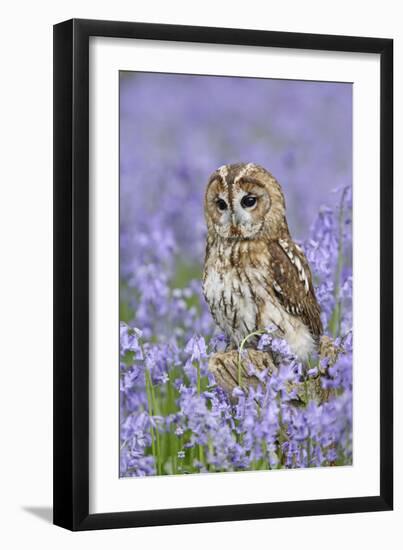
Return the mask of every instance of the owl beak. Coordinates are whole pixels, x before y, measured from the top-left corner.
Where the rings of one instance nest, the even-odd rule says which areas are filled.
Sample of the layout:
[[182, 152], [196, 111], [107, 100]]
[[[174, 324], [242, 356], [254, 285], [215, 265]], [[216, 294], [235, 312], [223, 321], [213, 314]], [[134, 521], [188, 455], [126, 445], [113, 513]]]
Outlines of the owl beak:
[[241, 232], [237, 226], [236, 225], [232, 225], [230, 229], [230, 236], [233, 237], [237, 237], [241, 236]]
[[241, 220], [239, 219], [238, 214], [234, 212], [231, 217], [232, 217], [232, 224], [235, 226], [237, 226]]
[[239, 221], [238, 217], [234, 212], [231, 217], [232, 221], [232, 224], [230, 230], [230, 236], [233, 237], [237, 237], [241, 235], [241, 233], [240, 229], [238, 225]]

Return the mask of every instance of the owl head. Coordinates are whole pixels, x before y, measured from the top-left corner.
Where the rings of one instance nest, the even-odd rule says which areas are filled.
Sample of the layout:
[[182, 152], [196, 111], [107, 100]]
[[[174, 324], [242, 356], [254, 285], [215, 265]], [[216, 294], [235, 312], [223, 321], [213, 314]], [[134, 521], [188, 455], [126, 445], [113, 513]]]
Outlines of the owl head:
[[205, 195], [205, 213], [208, 231], [213, 231], [220, 237], [224, 239], [253, 239], [263, 237], [278, 238], [284, 231], [288, 231], [285, 216], [285, 201], [280, 185], [272, 175], [263, 167], [252, 163], [239, 163], [226, 165], [217, 169], [211, 176], [208, 182]]

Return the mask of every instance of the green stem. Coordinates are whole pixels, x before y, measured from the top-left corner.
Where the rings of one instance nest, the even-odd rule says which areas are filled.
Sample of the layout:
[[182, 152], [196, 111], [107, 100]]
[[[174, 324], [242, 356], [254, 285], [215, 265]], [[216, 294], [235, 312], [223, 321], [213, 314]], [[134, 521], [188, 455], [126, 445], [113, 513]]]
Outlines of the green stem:
[[[171, 457], [172, 471], [173, 475], [177, 473], [177, 437], [175, 433], [173, 433], [173, 427], [171, 423], [169, 434], [169, 453]], [[172, 385], [171, 378], [169, 378], [167, 384], [167, 415], [168, 415], [175, 410], [175, 405], [174, 390]]]
[[252, 337], [265, 334], [266, 331], [260, 330], [258, 330], [247, 335], [242, 341], [239, 347], [238, 354], [238, 370], [237, 368], [238, 374], [238, 386], [242, 388], [242, 355], [243, 349], [247, 341]]
[[199, 444], [198, 447], [198, 457], [200, 462], [204, 464], [205, 461], [204, 456], [204, 450], [203, 446]]
[[[211, 455], [213, 455], [214, 451], [213, 444], [210, 438], [209, 438], [207, 446], [208, 446], [208, 450]], [[215, 471], [215, 467], [211, 464], [207, 464], [209, 471], [213, 472]]]
[[280, 394], [277, 394], [277, 399], [279, 407], [279, 417], [278, 415], [279, 423], [278, 445], [278, 451], [279, 461], [277, 467], [277, 469], [281, 469], [284, 464], [284, 457], [282, 448], [282, 444], [283, 444], [285, 440], [283, 432], [283, 422], [281, 406], [281, 401]]
[[335, 277], [335, 286], [334, 290], [335, 306], [332, 317], [331, 326], [333, 337], [337, 337], [340, 333], [341, 325], [341, 303], [339, 293], [340, 295], [340, 282], [343, 265], [343, 234], [344, 212], [344, 201], [346, 192], [346, 188], [342, 194], [339, 213], [338, 224], [339, 233], [338, 236], [338, 254]]
[[308, 434], [307, 443], [307, 465], [308, 469], [310, 467], [311, 457], [311, 446], [310, 433]]
[[[155, 415], [157, 408], [154, 388], [152, 381], [151, 376], [148, 370], [146, 370], [146, 374], [149, 387], [149, 391], [151, 400], [151, 410]], [[157, 471], [158, 475], [162, 475], [161, 460], [160, 461], [161, 455], [160, 441], [159, 432], [157, 428], [155, 431], [156, 453]]]
[[[198, 361], [197, 364], [197, 392], [200, 397], [201, 391], [201, 378], [200, 365]], [[204, 463], [204, 450], [202, 445], [198, 444], [198, 458], [201, 463]]]
[[[145, 371], [146, 385], [146, 389], [148, 405], [148, 412], [150, 419], [153, 417], [152, 404], [152, 400], [150, 388], [149, 383], [149, 375], [150, 377], [148, 370]], [[154, 430], [152, 425], [150, 421], [151, 444], [152, 452], [152, 453], [157, 464], [157, 472], [158, 470], [158, 463], [155, 446], [155, 439]]]
[[[151, 446], [152, 454], [156, 463], [157, 469], [157, 474], [159, 471], [159, 464], [158, 455], [156, 449], [156, 437], [154, 429], [151, 420], [153, 417], [153, 408], [152, 404], [153, 402], [151, 389], [152, 385], [151, 377], [149, 371], [145, 368], [145, 382], [147, 398], [148, 409], [148, 413], [150, 420], [150, 424]], [[144, 357], [145, 355], [144, 348], [141, 340], [139, 343]]]
[[[178, 439], [179, 443], [178, 448], [181, 452], [183, 449], [183, 436], [181, 435], [179, 435]], [[181, 473], [182, 469], [182, 459], [179, 460], [181, 460], [179, 463], [179, 468], [177, 465], [177, 471]], [[178, 454], [178, 451], [177, 452]]]

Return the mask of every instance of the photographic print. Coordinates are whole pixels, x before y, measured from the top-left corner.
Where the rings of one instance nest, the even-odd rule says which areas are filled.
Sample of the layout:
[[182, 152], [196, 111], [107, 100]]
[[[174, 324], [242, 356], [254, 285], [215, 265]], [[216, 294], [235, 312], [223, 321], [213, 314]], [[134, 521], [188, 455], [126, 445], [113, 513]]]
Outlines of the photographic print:
[[352, 83], [121, 71], [119, 75], [120, 159], [120, 358], [120, 477], [132, 477], [343, 466], [352, 465], [352, 358], [353, 354], [352, 175]]
[[393, 39], [385, 38], [74, 19], [54, 25], [54, 325], [54, 377], [53, 458], [54, 523], [72, 531], [393, 510]]

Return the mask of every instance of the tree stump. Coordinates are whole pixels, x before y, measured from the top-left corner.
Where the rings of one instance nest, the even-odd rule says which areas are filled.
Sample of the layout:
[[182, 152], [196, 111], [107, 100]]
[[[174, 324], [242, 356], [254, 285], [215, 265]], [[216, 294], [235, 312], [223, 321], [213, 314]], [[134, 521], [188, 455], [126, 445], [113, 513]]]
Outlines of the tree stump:
[[239, 386], [239, 367], [241, 370], [242, 386], [247, 388], [251, 386], [256, 387], [260, 381], [255, 375], [249, 373], [247, 366], [250, 362], [258, 372], [267, 369], [270, 375], [277, 369], [270, 354], [269, 353], [247, 348], [243, 351], [241, 363], [239, 363], [239, 351], [233, 350], [214, 354], [209, 361], [209, 369], [214, 376], [218, 386], [231, 395], [235, 387]]
[[[247, 366], [251, 364], [256, 372], [267, 370], [270, 377], [278, 368], [270, 352], [247, 348], [242, 351], [242, 357], [240, 362], [238, 350], [217, 353], [210, 357], [208, 368], [214, 376], [218, 386], [220, 387], [232, 397], [233, 390], [241, 385], [243, 389], [247, 391], [249, 387], [257, 387], [259, 383], [263, 385], [261, 381]], [[343, 351], [341, 347], [336, 347], [329, 337], [323, 335], [320, 347], [319, 359], [327, 358], [327, 364], [325, 368], [319, 367], [317, 376], [306, 377], [301, 383], [289, 387], [297, 393], [297, 399], [294, 400], [296, 405], [302, 405], [314, 400], [320, 403], [328, 400], [333, 391], [323, 389], [321, 381], [322, 377], [329, 377], [328, 368], [335, 364], [339, 355]]]

